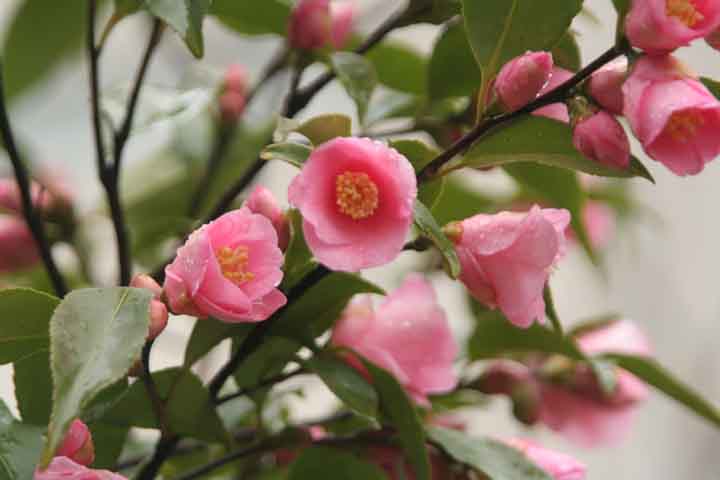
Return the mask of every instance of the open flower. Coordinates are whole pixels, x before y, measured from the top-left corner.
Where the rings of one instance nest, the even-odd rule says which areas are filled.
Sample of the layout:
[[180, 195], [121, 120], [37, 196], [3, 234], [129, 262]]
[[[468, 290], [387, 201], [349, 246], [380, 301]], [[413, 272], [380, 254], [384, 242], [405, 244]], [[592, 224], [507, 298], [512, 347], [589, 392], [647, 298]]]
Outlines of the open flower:
[[333, 270], [354, 271], [386, 264], [396, 258], [401, 251], [412, 223], [413, 206], [417, 193], [415, 174], [409, 161], [396, 151], [380, 142], [364, 138], [337, 138], [326, 143], [314, 150], [300, 173], [291, 183], [288, 194], [290, 203], [299, 209], [303, 217], [303, 229], [308, 246], [319, 261]]
[[523, 439], [509, 439], [504, 442], [518, 450], [555, 480], [584, 480], [587, 470], [585, 466], [569, 455], [544, 448], [532, 441]]
[[34, 480], [126, 480], [126, 478], [118, 474], [105, 470], [100, 470], [90, 469], [66, 457], [60, 456], [56, 456], [51, 462], [47, 469], [42, 471], [36, 470], [34, 476]]
[[711, 161], [720, 154], [720, 103], [704, 85], [688, 72], [683, 65], [671, 56], [651, 57], [646, 55], [638, 61], [623, 88], [625, 99], [625, 114], [635, 134], [650, 157], [662, 163], [677, 175], [693, 175], [703, 170], [705, 164]]
[[291, 46], [298, 49], [311, 50], [331, 46], [336, 49], [341, 49], [348, 40], [352, 29], [354, 13], [354, 6], [350, 1], [340, 2], [332, 2], [328, 0], [300, 0], [292, 10], [288, 31], [288, 39]]
[[337, 346], [349, 347], [372, 362], [388, 370], [420, 404], [427, 404], [427, 394], [450, 391], [456, 385], [457, 379], [452, 368], [458, 349], [445, 315], [438, 303], [432, 286], [418, 274], [411, 274], [400, 287], [388, 295], [384, 302], [375, 310], [367, 297], [356, 300], [347, 307], [333, 332], [332, 343]]
[[286, 303], [286, 298], [277, 288], [283, 276], [281, 269], [283, 257], [278, 245], [277, 234], [269, 219], [244, 207], [222, 216], [192, 233], [183, 247], [178, 250], [176, 258], [166, 269], [164, 291], [172, 311], [177, 314], [185, 314], [201, 317], [212, 316], [226, 322], [256, 322], [264, 320]]
[[528, 52], [521, 56], [515, 58], [503, 66], [495, 81], [495, 89], [500, 100], [509, 110], [517, 110], [536, 98], [538, 94], [550, 79], [553, 68], [553, 58], [551, 53], [542, 52]]

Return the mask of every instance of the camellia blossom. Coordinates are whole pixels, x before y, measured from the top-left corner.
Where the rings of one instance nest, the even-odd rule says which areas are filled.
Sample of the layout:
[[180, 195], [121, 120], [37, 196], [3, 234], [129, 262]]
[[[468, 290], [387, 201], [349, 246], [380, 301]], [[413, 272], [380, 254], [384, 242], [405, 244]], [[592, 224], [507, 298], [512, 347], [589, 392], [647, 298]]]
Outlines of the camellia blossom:
[[269, 219], [277, 232], [280, 249], [284, 251], [288, 246], [290, 234], [288, 220], [284, 212], [277, 202], [271, 191], [261, 185], [257, 185], [246, 201], [245, 206], [254, 213], [262, 215]]
[[130, 283], [130, 287], [146, 289], [153, 293], [153, 298], [150, 303], [150, 324], [148, 336], [148, 340], [155, 339], [166, 327], [168, 320], [168, 313], [166, 305], [161, 300], [163, 291], [159, 284], [151, 277], [144, 274], [134, 276]]
[[635, 0], [626, 18], [625, 28], [627, 36], [633, 46], [652, 54], [668, 53], [680, 47], [688, 45], [692, 40], [704, 37], [720, 26], [720, 2], [707, 0]]
[[585, 466], [569, 455], [544, 448], [532, 441], [523, 439], [511, 439], [503, 441], [507, 444], [520, 451], [529, 459], [548, 474], [555, 480], [584, 480], [586, 475], [587, 470]]
[[[432, 286], [418, 274], [409, 275], [400, 287], [388, 295], [380, 306], [374, 311], [368, 296], [357, 299], [348, 306], [333, 331], [332, 343], [337, 346], [348, 347], [369, 360], [392, 373], [414, 399], [421, 404], [428, 404], [426, 395], [447, 392], [454, 388], [457, 383], [457, 378], [452, 368], [458, 349], [445, 315], [438, 303]], [[352, 364], [361, 366], [353, 359]]]
[[288, 39], [291, 46], [298, 49], [311, 50], [331, 46], [336, 49], [341, 49], [348, 40], [352, 29], [354, 13], [354, 6], [350, 1], [340, 2], [332, 2], [328, 0], [300, 0], [292, 10], [288, 31]]
[[100, 470], [90, 469], [64, 456], [57, 456], [51, 462], [46, 470], [36, 470], [34, 474], [34, 480], [128, 480], [121, 475], [105, 470]]
[[501, 102], [510, 110], [517, 110], [536, 98], [538, 94], [550, 79], [553, 68], [553, 56], [548, 52], [529, 52], [512, 60], [503, 66], [495, 80], [494, 87]]
[[218, 100], [221, 114], [224, 121], [229, 122], [236, 122], [245, 110], [246, 102], [248, 78], [247, 72], [242, 65], [235, 64], [228, 66], [223, 79], [222, 91]]
[[588, 91], [601, 107], [606, 110], [615, 115], [622, 115], [624, 102], [622, 87], [627, 75], [628, 62], [626, 57], [621, 57], [606, 65], [594, 73], [590, 78], [588, 82]]
[[79, 464], [87, 466], [93, 463], [95, 456], [94, 447], [90, 431], [87, 426], [79, 419], [75, 419], [71, 424], [60, 446], [55, 453], [56, 456], [66, 457]]
[[698, 174], [706, 164], [716, 158], [720, 152], [720, 103], [704, 85], [687, 71], [685, 67], [672, 56], [655, 57], [645, 56], [638, 61], [623, 88], [625, 103], [624, 113], [634, 133], [650, 157], [662, 163], [674, 173], [681, 176]]
[[308, 159], [299, 175], [291, 183], [288, 193], [290, 203], [299, 209], [303, 217], [303, 229], [308, 246], [319, 261], [333, 270], [354, 271], [386, 264], [396, 258], [402, 249], [413, 220], [413, 205], [418, 192], [414, 170], [407, 158], [380, 142], [364, 138], [336, 138], [315, 149]]
[[622, 126], [614, 116], [604, 110], [600, 110], [595, 113], [580, 119], [576, 122], [573, 131], [573, 144], [584, 156], [601, 164], [611, 167], [627, 169], [630, 163], [630, 141]]
[[[567, 106], [563, 103], [555, 103], [535, 110], [532, 114], [537, 116], [541, 116], [559, 121], [565, 123], [569, 123], [570, 119]], [[554, 67], [549, 80], [541, 90], [539, 95], [542, 95], [551, 91], [564, 83], [574, 76], [573, 73], [565, 69], [558, 67]]]
[[201, 317], [212, 316], [226, 322], [256, 322], [264, 320], [286, 303], [286, 297], [276, 288], [284, 276], [280, 268], [284, 258], [278, 246], [277, 234], [269, 219], [244, 207], [222, 216], [192, 233], [185, 244], [177, 252], [176, 258], [165, 270], [164, 292], [172, 311], [177, 314], [185, 314]]
[[543, 290], [552, 269], [564, 254], [566, 249], [565, 230], [570, 221], [569, 211], [561, 209], [542, 209], [534, 205], [528, 213], [504, 212], [493, 215], [480, 214], [448, 226], [446, 230], [455, 245], [462, 268], [460, 278], [476, 299], [491, 308], [499, 308], [513, 324], [524, 328], [528, 327], [536, 320], [542, 323], [545, 318], [545, 304], [543, 298]]
[[40, 258], [33, 236], [25, 221], [21, 217], [12, 215], [4, 215], [0, 214], [0, 273], [5, 272], [14, 272], [20, 270], [29, 268], [35, 265], [39, 262]]

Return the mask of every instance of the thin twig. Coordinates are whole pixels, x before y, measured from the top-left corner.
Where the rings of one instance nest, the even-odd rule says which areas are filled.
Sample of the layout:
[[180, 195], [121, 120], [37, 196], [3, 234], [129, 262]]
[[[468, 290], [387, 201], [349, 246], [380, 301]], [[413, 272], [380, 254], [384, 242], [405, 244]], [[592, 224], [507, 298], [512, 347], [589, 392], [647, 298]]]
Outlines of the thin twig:
[[283, 382], [291, 378], [308, 373], [304, 368], [298, 368], [289, 372], [266, 378], [255, 385], [251, 387], [242, 389], [234, 393], [219, 397], [216, 403], [219, 405], [227, 402], [253, 393], [258, 390]]
[[4, 81], [2, 74], [2, 62], [0, 59], [0, 134], [5, 148], [10, 159], [21, 196], [23, 216], [30, 230], [56, 294], [62, 298], [67, 292], [67, 287], [63, 277], [53, 258], [49, 241], [42, 221], [39, 214], [34, 205], [30, 188], [29, 174], [17, 148], [11, 127], [5, 102]]
[[276, 440], [269, 440], [264, 442], [242, 449], [219, 458], [209, 463], [176, 478], [175, 480], [190, 480], [202, 477], [211, 472], [230, 463], [255, 454], [278, 449], [284, 446]]
[[162, 465], [165, 461], [174, 451], [180, 440], [180, 436], [173, 436], [171, 437], [161, 437], [156, 447], [154, 454], [150, 460], [142, 469], [137, 476], [137, 480], [154, 480]]

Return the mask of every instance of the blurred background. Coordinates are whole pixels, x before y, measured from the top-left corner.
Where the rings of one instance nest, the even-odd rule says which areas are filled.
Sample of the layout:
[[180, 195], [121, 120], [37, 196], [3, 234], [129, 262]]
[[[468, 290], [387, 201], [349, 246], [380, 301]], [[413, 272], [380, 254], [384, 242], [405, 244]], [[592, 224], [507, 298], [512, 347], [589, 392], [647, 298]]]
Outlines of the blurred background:
[[[720, 204], [720, 161], [709, 164], [700, 176], [679, 179], [635, 149], [636, 153], [656, 177], [656, 186], [642, 180], [631, 180], [633, 194], [654, 214], [641, 216], [617, 234], [606, 251], [602, 273], [593, 268], [579, 249], [575, 247], [551, 279], [560, 318], [566, 323], [610, 312], [620, 312], [637, 322], [650, 336], [659, 360], [708, 398], [720, 403], [720, 300], [717, 271], [720, 267], [720, 224], [716, 206]], [[618, 446], [589, 450], [579, 449], [543, 429], [528, 431], [511, 418], [508, 403], [495, 399], [489, 408], [466, 413], [473, 432], [502, 436], [515, 435], [532, 436], [553, 447], [570, 452], [589, 465], [589, 479], [646, 480], [677, 478], [716, 480], [720, 477], [719, 433], [701, 420], [661, 395], [654, 395], [639, 413], [632, 435]], [[97, 212], [102, 196], [96, 181], [87, 88], [87, 68], [83, 57], [79, 55], [63, 63], [54, 73], [13, 101], [11, 109], [12, 124], [37, 162], [60, 172], [71, 185], [83, 212]], [[149, 85], [175, 88], [192, 68], [217, 78], [230, 63], [242, 63], [255, 79], [281, 44], [276, 37], [240, 37], [211, 20], [205, 22], [206, 56], [198, 63], [174, 35], [166, 35], [150, 68]], [[102, 87], [109, 90], [126, 85], [133, 76], [150, 26], [138, 15], [117, 25], [102, 57]], [[590, 15], [581, 15], [574, 24], [585, 63], [602, 53], [613, 40], [616, 17], [609, 0], [585, 0]], [[169, 142], [172, 129], [162, 122], [131, 137], [125, 157], [130, 167], [151, 157]], [[180, 364], [183, 341], [193, 323], [187, 318], [176, 318], [154, 351], [154, 367]], [[434, 279], [459, 339], [470, 333], [463, 295], [450, 282], [438, 275]], [[679, 51], [678, 55], [701, 74], [720, 79], [720, 55], [701, 42]], [[335, 83], [323, 91], [299, 117], [306, 118], [323, 111], [341, 112], [354, 115], [354, 106]], [[402, 4], [402, 0], [359, 0], [359, 30], [368, 32]], [[311, 383], [305, 400], [294, 400], [293, 418], [316, 417], [335, 403], [322, 386]], [[392, 35], [421, 52], [430, 52], [438, 28], [424, 25], [399, 30]], [[260, 179], [285, 200], [285, 189], [294, 171], [289, 167], [272, 165]], [[93, 235], [105, 243], [98, 257], [103, 261], [101, 279], [109, 284], [113, 279], [114, 246], [109, 229]], [[477, 188], [500, 192], [510, 184], [500, 172], [472, 176]], [[400, 283], [399, 270], [368, 271], [368, 277], [389, 288]], [[0, 367], [0, 396], [13, 405], [11, 367]], [[6, 0], [0, 3], [0, 33], [4, 31], [18, 2]], [[413, 267], [413, 258], [402, 258], [400, 269]], [[323, 69], [319, 67], [309, 70], [305, 82]], [[202, 368], [211, 372], [214, 363], [211, 357]], [[223, 352], [215, 352], [214, 359], [222, 358]], [[161, 168], [152, 175], [163, 176]]]

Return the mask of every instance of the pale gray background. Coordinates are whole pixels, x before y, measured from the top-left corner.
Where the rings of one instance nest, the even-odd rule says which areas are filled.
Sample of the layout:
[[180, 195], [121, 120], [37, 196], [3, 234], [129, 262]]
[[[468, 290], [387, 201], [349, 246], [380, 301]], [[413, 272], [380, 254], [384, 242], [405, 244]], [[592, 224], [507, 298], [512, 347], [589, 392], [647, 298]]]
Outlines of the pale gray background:
[[[717, 270], [720, 266], [720, 220], [717, 213], [720, 191], [713, 186], [720, 180], [720, 162], [711, 163], [700, 176], [682, 179], [674, 176], [658, 164], [643, 158], [657, 179], [657, 186], [635, 180], [632, 187], [640, 200], [661, 215], [662, 226], [649, 221], [635, 226], [611, 246], [607, 260], [607, 281], [592, 270], [579, 252], [573, 252], [552, 278], [561, 317], [566, 321], [610, 311], [623, 312], [643, 326], [653, 340], [658, 358], [708, 397], [720, 402], [720, 372], [718, 368], [720, 338]], [[541, 433], [542, 441], [573, 453], [589, 465], [590, 479], [641, 480], [672, 479], [716, 480], [720, 478], [720, 435], [705, 423], [658, 394], [653, 396], [640, 414], [632, 436], [620, 446], [589, 451], [577, 449], [551, 434]], [[62, 170], [76, 184], [76, 193], [87, 211], [97, 207], [98, 189], [95, 182], [86, 88], [86, 66], [72, 61], [14, 105], [11, 113], [16, 130], [29, 140], [41, 160]], [[268, 38], [241, 39], [209, 21], [206, 26], [207, 54], [201, 65], [219, 71], [230, 62], [244, 63], [256, 76], [277, 42]], [[104, 87], [126, 83], [133, 73], [146, 37], [146, 25], [137, 18], [119, 25], [102, 59]], [[586, 5], [601, 22], [597, 23], [585, 16], [576, 22], [585, 61], [594, 58], [611, 44], [615, 19], [610, 0], [586, 0]], [[166, 36], [150, 70], [151, 83], [174, 86], [193, 60], [173, 34]], [[503, 436], [523, 434], [522, 428], [508, 420], [507, 405], [498, 401], [490, 411], [473, 416], [473, 431]], [[701, 43], [678, 52], [699, 73], [720, 78], [720, 55]], [[130, 162], [141, 160], [164, 144], [168, 133], [161, 128], [137, 135], [128, 143], [127, 156]], [[158, 365], [180, 363], [178, 336], [190, 326], [187, 320], [177, 319], [162, 339], [160, 350], [154, 358]], [[360, 28], [367, 31], [401, 5], [401, 0], [361, 0]], [[303, 116], [326, 110], [353, 112], [352, 106], [338, 87], [333, 85], [322, 93]], [[466, 335], [460, 294], [444, 280], [438, 279], [443, 303], [452, 317], [458, 336]], [[424, 51], [431, 47], [436, 29], [423, 26], [400, 31], [395, 35]], [[316, 385], [310, 399], [298, 406], [298, 416], [311, 416], [334, 402]], [[11, 369], [0, 367], [0, 395], [12, 403]], [[283, 192], [290, 170], [279, 168], [271, 181], [276, 192]], [[15, 1], [0, 1], [0, 29], [6, 23]], [[370, 272], [371, 276], [389, 287], [397, 283], [397, 276]], [[505, 180], [491, 174], [490, 187], [502, 186]], [[108, 259], [114, 253], [111, 240], [106, 247]]]

